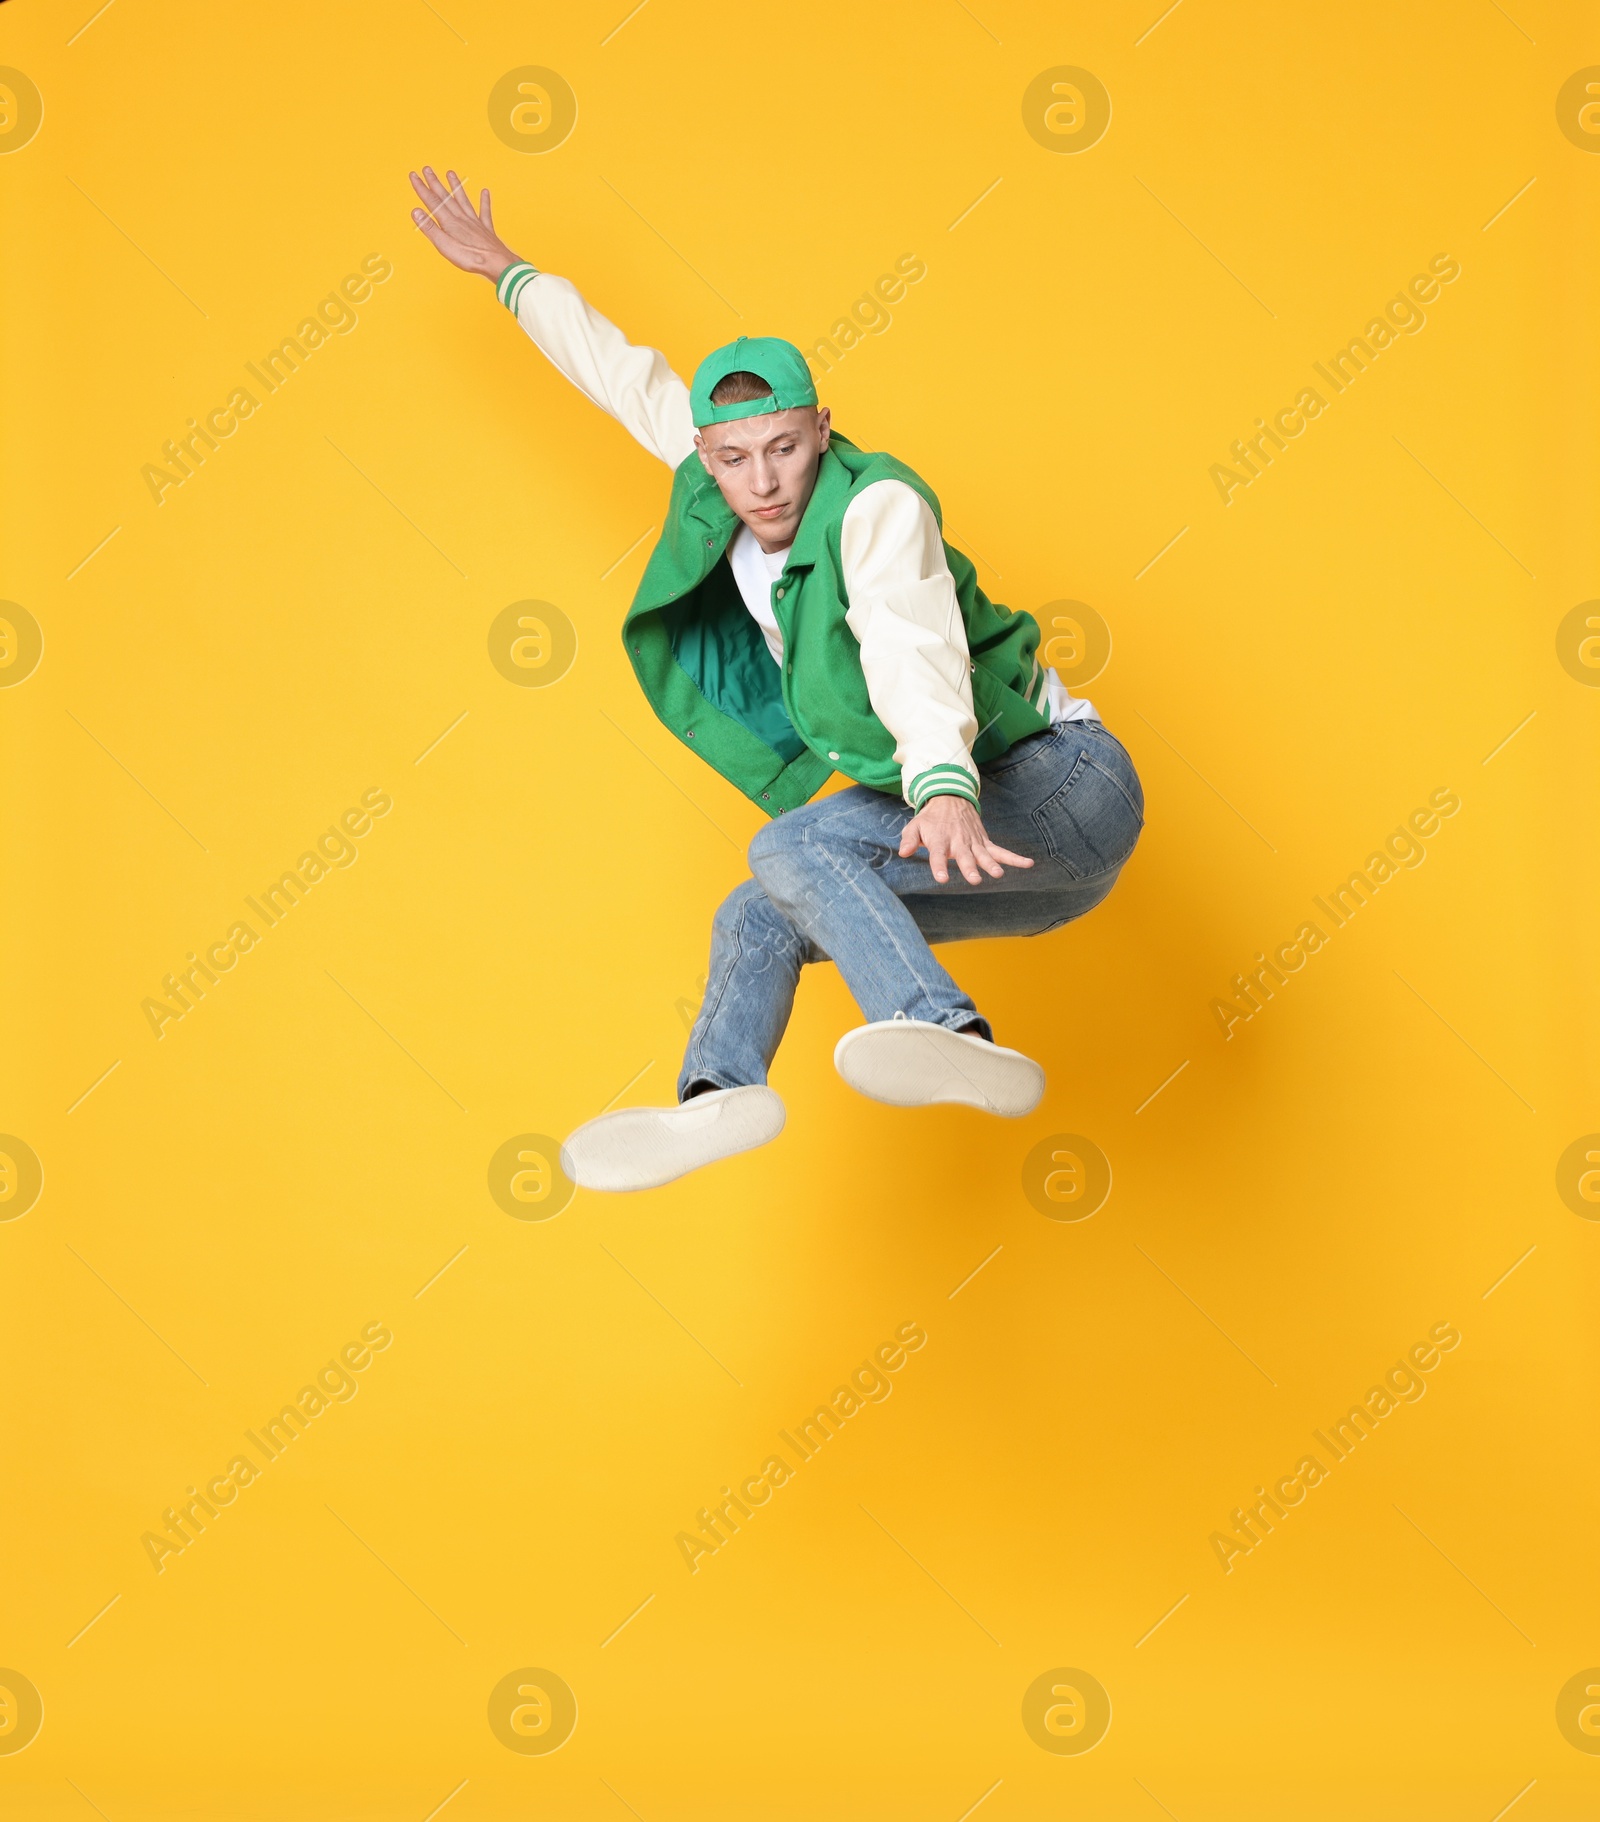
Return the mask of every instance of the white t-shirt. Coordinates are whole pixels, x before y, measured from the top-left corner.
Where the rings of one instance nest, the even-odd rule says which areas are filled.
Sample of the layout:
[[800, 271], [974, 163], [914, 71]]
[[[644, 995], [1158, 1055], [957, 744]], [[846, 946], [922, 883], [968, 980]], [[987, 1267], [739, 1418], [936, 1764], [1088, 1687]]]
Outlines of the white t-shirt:
[[[776, 552], [764, 552], [750, 526], [742, 523], [728, 546], [728, 559], [745, 606], [761, 630], [774, 663], [783, 663], [783, 639], [771, 603], [772, 586], [782, 574], [792, 545]], [[1046, 695], [1051, 723], [1099, 719], [1090, 701], [1072, 696], [1053, 669], [1046, 669]]]
[[728, 560], [747, 610], [760, 628], [774, 662], [781, 666], [783, 659], [783, 640], [771, 603], [772, 584], [782, 575], [792, 545], [773, 553], [764, 552], [749, 525], [741, 523], [728, 548]]

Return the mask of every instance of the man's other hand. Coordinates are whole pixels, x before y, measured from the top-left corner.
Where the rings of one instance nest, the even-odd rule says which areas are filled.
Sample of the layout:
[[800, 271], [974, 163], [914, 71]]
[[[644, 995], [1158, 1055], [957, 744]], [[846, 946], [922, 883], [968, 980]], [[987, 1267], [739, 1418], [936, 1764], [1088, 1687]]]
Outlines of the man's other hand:
[[497, 281], [502, 273], [520, 259], [494, 232], [489, 189], [482, 190], [480, 207], [475, 211], [455, 171], [448, 171], [448, 184], [441, 182], [431, 167], [424, 167], [422, 174], [410, 172], [411, 185], [426, 207], [412, 210], [413, 221], [446, 259], [463, 270]]
[[926, 847], [933, 877], [940, 885], [949, 882], [948, 862], [953, 859], [966, 882], [981, 884], [980, 868], [992, 878], [1002, 878], [1005, 865], [1032, 868], [1033, 861], [996, 845], [988, 838], [978, 811], [966, 799], [955, 795], [942, 795], [930, 799], [905, 827], [898, 852], [903, 859], [911, 856], [920, 847]]

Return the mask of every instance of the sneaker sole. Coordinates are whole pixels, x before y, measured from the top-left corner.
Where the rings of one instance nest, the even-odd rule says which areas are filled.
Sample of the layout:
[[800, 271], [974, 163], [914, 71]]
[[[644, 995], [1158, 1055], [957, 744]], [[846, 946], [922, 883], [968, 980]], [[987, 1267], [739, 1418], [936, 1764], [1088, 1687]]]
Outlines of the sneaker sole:
[[582, 1188], [611, 1192], [637, 1191], [661, 1186], [706, 1165], [772, 1141], [783, 1129], [786, 1115], [781, 1099], [771, 1088], [752, 1087], [699, 1096], [674, 1108], [625, 1108], [599, 1117], [574, 1130], [560, 1149], [561, 1166], [570, 1181]]
[[1031, 1112], [1044, 1095], [1045, 1073], [1037, 1063], [1020, 1053], [925, 1022], [902, 1020], [878, 1021], [846, 1033], [837, 1044], [833, 1060], [840, 1076], [859, 1093], [897, 1107], [963, 1103], [1003, 1117], [1018, 1118]]

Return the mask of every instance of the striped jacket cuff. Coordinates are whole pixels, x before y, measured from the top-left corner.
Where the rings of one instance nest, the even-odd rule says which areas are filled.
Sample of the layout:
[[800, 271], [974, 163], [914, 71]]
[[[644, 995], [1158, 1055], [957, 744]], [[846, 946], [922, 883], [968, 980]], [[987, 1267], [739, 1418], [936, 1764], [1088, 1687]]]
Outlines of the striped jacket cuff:
[[979, 803], [978, 779], [973, 772], [953, 762], [945, 762], [929, 767], [910, 781], [906, 792], [907, 802], [918, 813], [932, 797], [940, 795], [958, 795], [977, 808]]
[[538, 275], [537, 270], [525, 261], [512, 263], [499, 277], [496, 288], [497, 297], [514, 315], [522, 291], [528, 282]]

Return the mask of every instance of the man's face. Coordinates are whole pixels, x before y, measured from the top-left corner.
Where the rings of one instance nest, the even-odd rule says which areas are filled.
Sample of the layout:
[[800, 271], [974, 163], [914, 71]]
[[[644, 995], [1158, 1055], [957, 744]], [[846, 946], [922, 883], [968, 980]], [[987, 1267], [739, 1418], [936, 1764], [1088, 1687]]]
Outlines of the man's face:
[[697, 433], [696, 442], [702, 464], [717, 484], [727, 504], [752, 531], [765, 551], [779, 551], [792, 543], [813, 490], [821, 454], [827, 447], [830, 429], [829, 409], [805, 406], [707, 426]]

